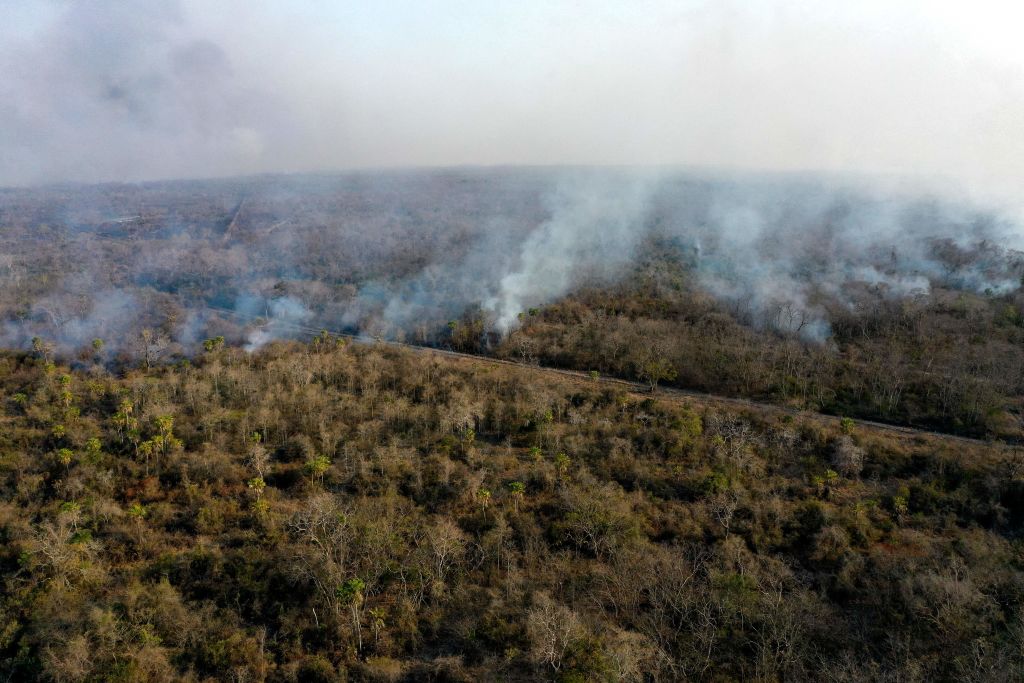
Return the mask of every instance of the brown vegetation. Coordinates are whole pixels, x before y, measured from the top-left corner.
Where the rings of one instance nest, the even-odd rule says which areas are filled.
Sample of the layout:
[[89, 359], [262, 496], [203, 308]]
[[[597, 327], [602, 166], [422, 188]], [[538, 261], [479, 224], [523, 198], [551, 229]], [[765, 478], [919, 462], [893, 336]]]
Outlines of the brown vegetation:
[[660, 252], [652, 245], [650, 259], [620, 286], [585, 290], [522, 317], [523, 326], [512, 333], [497, 350], [498, 357], [582, 370], [727, 395], [774, 401], [804, 408], [955, 433], [1021, 440], [1024, 386], [1024, 292], [986, 296], [935, 288], [930, 295], [888, 302], [867, 291], [853, 309], [837, 303], [830, 311], [834, 335], [824, 343], [806, 343], [793, 336], [745, 325], [743, 315], [713, 300], [695, 286], [684, 264], [672, 250]]
[[279, 344], [252, 355], [216, 344], [193, 362], [131, 370], [117, 377], [97, 366], [75, 370], [51, 362], [44, 353], [0, 357], [0, 527], [4, 581], [0, 617], [3, 674], [11, 680], [232, 680], [236, 681], [441, 680], [1010, 680], [1021, 677], [1024, 584], [1018, 539], [1023, 521], [1021, 452], [994, 445], [899, 439], [847, 424], [835, 426], [631, 396], [611, 388], [371, 346], [343, 345], [324, 335], [314, 345]]

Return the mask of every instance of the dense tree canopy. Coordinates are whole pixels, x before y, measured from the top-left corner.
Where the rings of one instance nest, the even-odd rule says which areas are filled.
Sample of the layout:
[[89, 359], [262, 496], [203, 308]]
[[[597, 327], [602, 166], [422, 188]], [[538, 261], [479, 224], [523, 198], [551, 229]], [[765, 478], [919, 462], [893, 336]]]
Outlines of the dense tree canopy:
[[846, 422], [834, 426], [659, 396], [635, 395], [592, 382], [321, 338], [315, 345], [275, 344], [254, 355], [217, 344], [193, 362], [138, 368], [116, 376], [96, 365], [74, 371], [39, 354], [0, 357], [0, 387], [5, 398], [0, 436], [0, 528], [4, 579], [0, 618], [3, 675], [13, 680], [560, 680], [1010, 680], [1021, 676], [1024, 583], [1018, 538], [1023, 525], [1020, 452], [996, 445], [899, 436]]

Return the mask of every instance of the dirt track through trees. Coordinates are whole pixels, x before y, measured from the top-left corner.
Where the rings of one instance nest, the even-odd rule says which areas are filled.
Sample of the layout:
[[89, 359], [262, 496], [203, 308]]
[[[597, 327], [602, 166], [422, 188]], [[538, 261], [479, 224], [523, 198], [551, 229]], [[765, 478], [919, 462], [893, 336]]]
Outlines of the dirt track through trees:
[[[326, 331], [333, 336], [364, 344], [375, 344], [422, 354], [433, 354], [475, 364], [511, 366], [526, 371], [558, 376], [580, 383], [618, 386], [632, 394], [647, 398], [654, 397], [660, 400], [683, 401], [709, 407], [727, 406], [768, 415], [790, 416], [831, 426], [838, 426], [842, 417], [770, 403], [670, 387], [658, 387], [653, 395], [648, 384], [612, 377], [600, 376], [596, 377], [581, 371], [548, 367], [396, 341], [370, 338], [366, 336], [312, 327], [278, 319], [273, 321], [274, 325], [313, 335]], [[912, 439], [931, 438], [963, 443], [1017, 446], [974, 438], [855, 418], [850, 418], [857, 427]], [[261, 318], [223, 308], [207, 306], [208, 310], [250, 322]]]

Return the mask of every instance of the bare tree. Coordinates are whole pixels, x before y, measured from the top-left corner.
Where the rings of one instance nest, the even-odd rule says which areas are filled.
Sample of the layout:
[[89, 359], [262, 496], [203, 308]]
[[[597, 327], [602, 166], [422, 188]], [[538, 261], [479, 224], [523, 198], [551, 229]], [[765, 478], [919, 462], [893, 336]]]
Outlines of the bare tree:
[[851, 437], [846, 434], [837, 439], [833, 446], [831, 461], [833, 468], [841, 475], [848, 478], [855, 478], [859, 476], [864, 466], [865, 453], [861, 448], [855, 445]]
[[548, 666], [556, 672], [561, 670], [572, 647], [585, 633], [579, 618], [573, 610], [554, 601], [547, 593], [541, 592], [534, 595], [534, 607], [530, 610], [527, 620], [527, 630], [531, 643], [531, 654], [534, 661], [543, 666]]

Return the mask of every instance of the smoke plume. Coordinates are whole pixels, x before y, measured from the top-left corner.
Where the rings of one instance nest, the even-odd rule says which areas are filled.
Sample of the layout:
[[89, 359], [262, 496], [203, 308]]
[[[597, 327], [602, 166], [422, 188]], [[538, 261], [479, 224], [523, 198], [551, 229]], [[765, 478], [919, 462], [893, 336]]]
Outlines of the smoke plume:
[[190, 353], [206, 336], [223, 335], [252, 349], [275, 338], [307, 337], [323, 328], [430, 343], [442, 340], [448, 322], [468, 316], [480, 321], [480, 334], [504, 335], [517, 326], [520, 314], [585, 288], [613, 286], [636, 278], [656, 254], [742, 322], [754, 328], [819, 343], [830, 338], [832, 311], [870, 300], [922, 299], [935, 288], [998, 296], [1018, 290], [1021, 279], [1021, 229], [1011, 218], [990, 208], [834, 179], [755, 174], [710, 176], [669, 170], [591, 168], [356, 173], [138, 185], [89, 186], [0, 192], [0, 219], [10, 226], [0, 242], [4, 344], [25, 347], [38, 335], [72, 352], [101, 337], [111, 352], [135, 352], [143, 328], [166, 340], [162, 353]]
[[921, 299], [941, 288], [999, 297], [1020, 287], [1021, 207], [1017, 191], [1024, 181], [1024, 58], [1018, 46], [1021, 11], [996, 0], [837, 3], [732, 2], [548, 3], [331, 3], [165, 0], [0, 2], [0, 184], [24, 187], [0, 191], [0, 341], [24, 347], [37, 335], [75, 352], [102, 336], [108, 355], [143, 348], [148, 357], [187, 353], [209, 335], [222, 335], [249, 347], [323, 327], [436, 343], [448, 324], [470, 319], [488, 339], [514, 330], [521, 314], [584, 288], [614, 285], [638, 273], [659, 249], [701, 294], [753, 328], [817, 343], [828, 341], [836, 311], [865, 301]]

